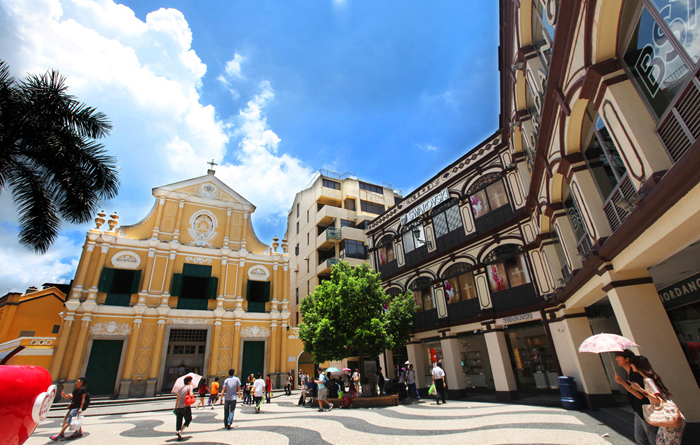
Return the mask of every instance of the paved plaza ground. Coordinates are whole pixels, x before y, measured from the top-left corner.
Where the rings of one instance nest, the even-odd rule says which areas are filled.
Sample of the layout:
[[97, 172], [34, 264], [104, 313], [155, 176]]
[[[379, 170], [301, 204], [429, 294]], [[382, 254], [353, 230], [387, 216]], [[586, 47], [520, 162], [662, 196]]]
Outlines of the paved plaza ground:
[[[223, 426], [223, 406], [194, 410], [192, 425], [185, 431], [183, 444], [276, 444], [313, 445], [317, 444], [360, 445], [399, 444], [406, 445], [431, 443], [436, 444], [578, 444], [585, 445], [608, 444], [628, 445], [634, 443], [630, 438], [632, 426], [608, 412], [569, 411], [559, 408], [514, 404], [505, 404], [469, 401], [450, 401], [445, 405], [438, 405], [431, 399], [393, 407], [366, 409], [334, 409], [330, 412], [320, 412], [316, 409], [296, 406], [298, 395], [275, 397], [270, 404], [263, 404], [261, 413], [256, 414], [252, 406], [236, 406], [233, 429], [226, 431]], [[169, 400], [140, 404], [90, 408], [85, 414], [84, 437], [68, 442], [83, 445], [97, 444], [126, 445], [168, 444], [176, 442], [173, 402]], [[48, 438], [60, 429], [62, 411], [51, 411], [49, 419], [41, 424], [26, 444], [31, 445], [54, 443]]]

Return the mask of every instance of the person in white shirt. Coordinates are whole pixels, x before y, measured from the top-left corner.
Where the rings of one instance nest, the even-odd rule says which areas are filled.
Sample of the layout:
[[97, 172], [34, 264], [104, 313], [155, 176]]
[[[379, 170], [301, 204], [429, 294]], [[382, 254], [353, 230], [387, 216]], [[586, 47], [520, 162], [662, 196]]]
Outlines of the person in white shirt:
[[436, 391], [436, 397], [437, 405], [440, 405], [440, 398], [443, 404], [446, 404], [445, 397], [445, 374], [442, 368], [440, 363], [434, 363], [434, 366], [432, 370], [432, 376]]
[[416, 386], [415, 377], [415, 372], [413, 368], [413, 364], [409, 364], [406, 373], [406, 380], [408, 387], [408, 394], [411, 399], [415, 393], [416, 399], [420, 399]]
[[263, 398], [265, 389], [265, 382], [262, 377], [262, 373], [258, 373], [257, 379], [253, 382], [254, 391], [254, 395], [255, 413], [259, 413]]

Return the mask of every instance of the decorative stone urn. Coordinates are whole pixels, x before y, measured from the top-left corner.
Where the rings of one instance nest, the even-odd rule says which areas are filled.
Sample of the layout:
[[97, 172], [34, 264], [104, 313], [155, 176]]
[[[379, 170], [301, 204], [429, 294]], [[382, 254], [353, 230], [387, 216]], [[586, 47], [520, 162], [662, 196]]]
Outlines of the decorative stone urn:
[[110, 214], [110, 219], [108, 220], [108, 224], [110, 231], [113, 231], [114, 229], [117, 225], [119, 216], [118, 217], [116, 210], [111, 216]]
[[282, 241], [282, 248], [284, 253], [288, 253], [288, 242], [285, 236]]
[[276, 235], [273, 239], [272, 247], [276, 253], [278, 246], [279, 248], [279, 239]]
[[95, 219], [96, 227], [98, 230], [105, 222], [105, 218], [106, 214], [104, 210], [100, 210], [97, 215]]

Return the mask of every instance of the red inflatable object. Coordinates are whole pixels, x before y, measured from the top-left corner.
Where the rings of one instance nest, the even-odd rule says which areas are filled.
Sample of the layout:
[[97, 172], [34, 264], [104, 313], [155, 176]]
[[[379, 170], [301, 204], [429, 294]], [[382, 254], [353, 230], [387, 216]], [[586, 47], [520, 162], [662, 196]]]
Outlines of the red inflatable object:
[[38, 366], [25, 366], [3, 365], [0, 368], [0, 418], [3, 426], [0, 430], [0, 444], [20, 445], [24, 443], [35, 430], [39, 423], [45, 419], [56, 395], [56, 386], [52, 384], [50, 373], [45, 368]]

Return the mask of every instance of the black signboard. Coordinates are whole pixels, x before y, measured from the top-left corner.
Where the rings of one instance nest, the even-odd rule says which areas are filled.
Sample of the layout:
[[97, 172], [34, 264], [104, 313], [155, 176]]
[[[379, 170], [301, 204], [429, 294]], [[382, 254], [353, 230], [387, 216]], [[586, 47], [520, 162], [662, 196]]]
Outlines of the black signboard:
[[694, 275], [658, 291], [661, 300], [666, 310], [674, 309], [694, 302], [700, 300], [700, 272]]

